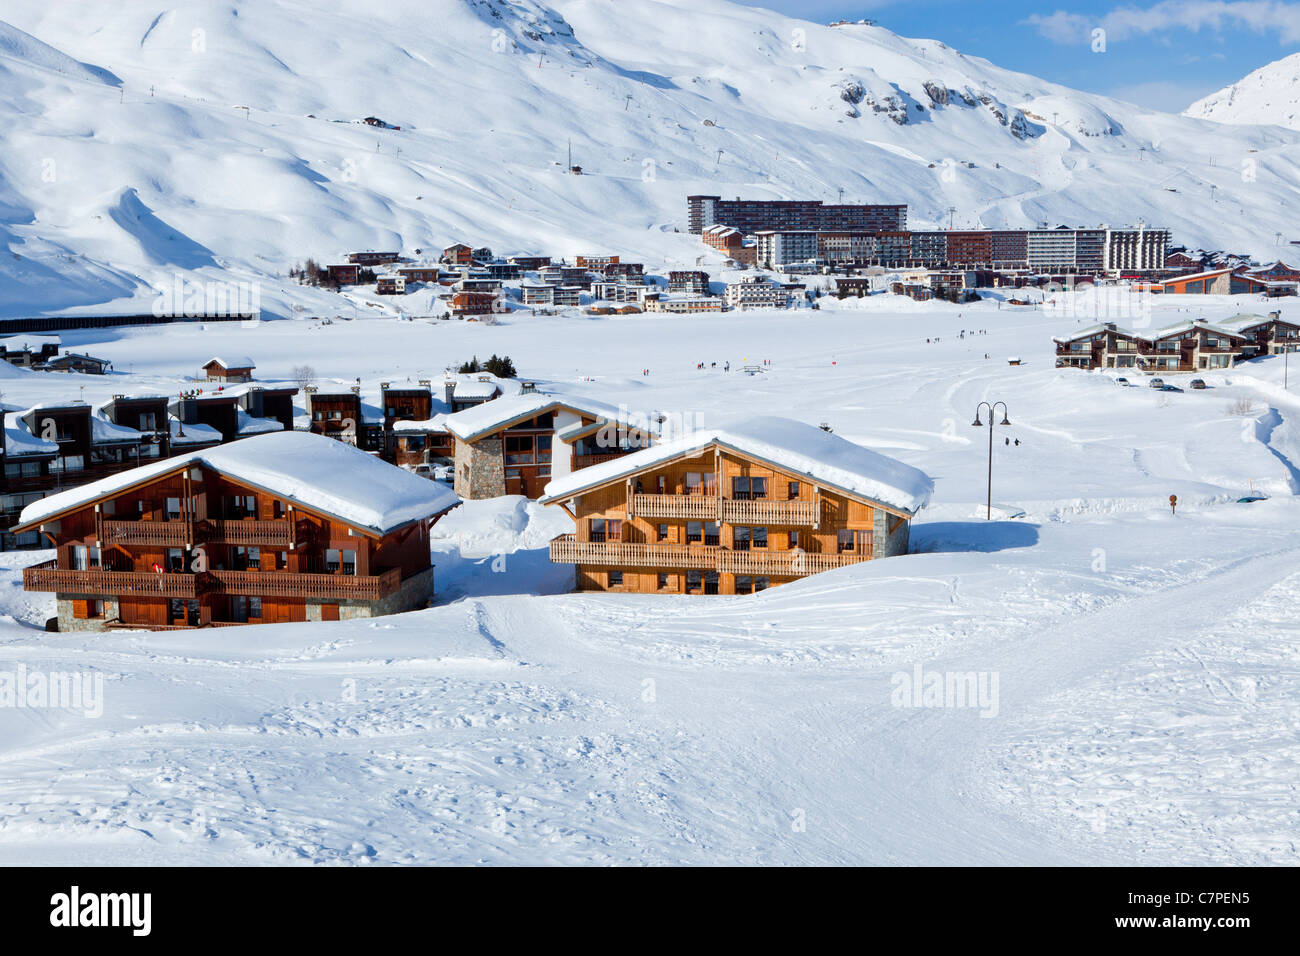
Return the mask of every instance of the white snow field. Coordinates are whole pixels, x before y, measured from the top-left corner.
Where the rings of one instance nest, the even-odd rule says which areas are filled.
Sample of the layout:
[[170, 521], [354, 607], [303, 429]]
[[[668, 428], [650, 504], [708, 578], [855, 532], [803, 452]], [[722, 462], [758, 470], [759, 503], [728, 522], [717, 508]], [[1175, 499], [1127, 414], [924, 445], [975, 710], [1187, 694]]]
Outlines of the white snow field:
[[[112, 376], [15, 374], [3, 382], [4, 402], [33, 404], [45, 397], [175, 389], [213, 352], [251, 353], [263, 381], [288, 380], [293, 365], [309, 360], [324, 381], [377, 383], [433, 377], [472, 354], [509, 354], [525, 377], [641, 411], [677, 412], [712, 426], [736, 415], [780, 415], [818, 424], [925, 471], [936, 480], [932, 502], [913, 526], [914, 554], [826, 573], [752, 596], [694, 598], [566, 593], [572, 569], [548, 564], [545, 542], [572, 527], [565, 513], [512, 497], [463, 505], [435, 526], [436, 606], [379, 620], [154, 633], [46, 634], [52, 596], [22, 593], [19, 568], [45, 557], [40, 551], [0, 554], [0, 673], [92, 672], [103, 677], [102, 714], [0, 707], [0, 863], [221, 864], [1297, 864], [1300, 827], [1300, 615], [1299, 399], [1284, 389], [1280, 357], [1205, 376], [1211, 388], [1174, 394], [1117, 386], [1108, 375], [1054, 369], [1051, 336], [1092, 322], [984, 301], [959, 307], [879, 296], [813, 311], [612, 319], [510, 315], [500, 325], [372, 319], [338, 322], [285, 321], [67, 333], [72, 344], [113, 360]], [[1252, 298], [1170, 298], [1155, 305], [1154, 325], [1272, 308]], [[915, 674], [971, 674], [986, 696], [933, 708], [904, 687]], [[1012, 425], [996, 430], [992, 523], [984, 520], [987, 431], [970, 426], [980, 401], [1006, 401]], [[1238, 504], [1253, 489], [1269, 500]], [[737, 371], [769, 359], [762, 374]]]
[[[66, 311], [150, 311], [178, 279], [259, 284], [262, 308], [277, 315], [323, 314], [337, 302], [293, 286], [283, 277], [308, 257], [327, 263], [356, 250], [430, 251], [459, 240], [521, 254], [621, 253], [653, 265], [692, 262], [705, 251], [686, 231], [684, 198], [693, 193], [754, 197], [908, 203], [911, 227], [1129, 226], [1139, 221], [1172, 229], [1176, 243], [1275, 258], [1292, 238], [1300, 178], [1300, 132], [1277, 126], [1242, 126], [1162, 113], [1015, 73], [934, 40], [903, 38], [880, 26], [825, 26], [719, 0], [338, 0], [194, 0], [171, 6], [74, 0], [5, 0], [0, 12], [0, 250], [0, 317]], [[390, 302], [412, 314], [429, 314], [427, 291]], [[570, 146], [582, 176], [565, 175]], [[402, 130], [367, 127], [370, 115]]]

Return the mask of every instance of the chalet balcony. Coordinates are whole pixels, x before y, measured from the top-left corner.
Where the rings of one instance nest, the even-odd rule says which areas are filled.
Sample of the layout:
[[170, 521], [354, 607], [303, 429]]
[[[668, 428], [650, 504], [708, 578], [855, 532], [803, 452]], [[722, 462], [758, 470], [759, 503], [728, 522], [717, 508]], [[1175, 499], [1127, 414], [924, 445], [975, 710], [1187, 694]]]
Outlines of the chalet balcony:
[[786, 576], [803, 576], [870, 560], [871, 553], [812, 553], [800, 551], [735, 550], [718, 546], [638, 544], [615, 542], [579, 542], [571, 535], [563, 535], [550, 542], [550, 560], [555, 563], [694, 570], [713, 570], [728, 573]]
[[719, 520], [720, 512], [720, 499], [714, 495], [683, 495], [638, 493], [632, 495], [631, 508], [628, 515], [649, 518], [671, 518], [713, 521]]
[[171, 547], [182, 547], [189, 543], [189, 523], [184, 521], [114, 520], [104, 520], [98, 538], [102, 545], [157, 545]]
[[165, 573], [95, 569], [81, 570], [59, 569], [56, 561], [50, 561], [23, 570], [24, 590], [69, 593], [102, 594], [109, 595], [146, 594], [166, 597], [197, 598], [202, 590], [202, 584], [198, 575], [185, 573]]
[[571, 469], [575, 471], [624, 457], [629, 452], [619, 451], [587, 454], [572, 454]]
[[286, 520], [232, 519], [211, 519], [200, 523], [205, 532], [207, 539], [237, 546], [253, 546], [271, 548], [291, 548], [302, 541], [294, 522]]
[[267, 597], [286, 597], [375, 601], [389, 596], [398, 590], [401, 583], [400, 569], [393, 568], [376, 575], [321, 574], [268, 571], [212, 571], [207, 573], [214, 583], [214, 590], [227, 594]]
[[760, 499], [746, 500], [723, 498], [722, 503], [722, 521], [729, 523], [814, 526], [818, 523], [820, 502], [816, 500], [788, 500]]
[[273, 548], [290, 548], [302, 540], [293, 523], [287, 520], [226, 519], [202, 520], [191, 523], [183, 519], [157, 521], [105, 519], [102, 523], [99, 539], [102, 545], [151, 545], [171, 547], [182, 547], [192, 543], [208, 541], [237, 545]]
[[747, 524], [801, 526], [815, 526], [818, 522], [820, 502], [813, 500], [748, 499], [721, 498], [711, 495], [633, 494], [629, 515], [646, 518], [669, 518]]

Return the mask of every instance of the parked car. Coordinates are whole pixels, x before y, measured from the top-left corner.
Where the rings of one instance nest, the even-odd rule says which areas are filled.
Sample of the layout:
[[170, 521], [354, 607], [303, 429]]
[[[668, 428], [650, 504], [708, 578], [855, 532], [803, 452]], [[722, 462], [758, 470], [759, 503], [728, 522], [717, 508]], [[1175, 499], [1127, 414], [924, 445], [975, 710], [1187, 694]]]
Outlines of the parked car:
[[1163, 387], [1165, 383], [1162, 378], [1157, 377], [1150, 380], [1148, 384], [1150, 388], [1158, 389]]
[[1171, 384], [1165, 384], [1158, 389], [1163, 392], [1176, 392], [1180, 393], [1184, 390]]
[[1129, 381], [1124, 377], [1119, 377], [1115, 379], [1115, 384], [1122, 386], [1126, 386], [1126, 387], [1130, 385]]
[[1202, 379], [1197, 378], [1191, 380], [1189, 384], [1192, 389], [1197, 390], [1203, 390], [1208, 387]]

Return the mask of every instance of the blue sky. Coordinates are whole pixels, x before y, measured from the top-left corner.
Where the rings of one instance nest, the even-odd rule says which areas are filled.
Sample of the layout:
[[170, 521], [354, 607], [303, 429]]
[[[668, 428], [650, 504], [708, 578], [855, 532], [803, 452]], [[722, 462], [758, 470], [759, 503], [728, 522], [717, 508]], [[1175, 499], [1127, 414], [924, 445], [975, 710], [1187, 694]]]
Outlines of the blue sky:
[[[1267, 63], [1300, 50], [1300, 0], [1122, 0], [1118, 2], [977, 2], [948, 0], [738, 0], [746, 5], [764, 7], [815, 21], [869, 18], [903, 36], [936, 38], [965, 53], [985, 57], [1000, 66], [1032, 74], [1079, 89], [1106, 94], [1156, 108], [1177, 111]], [[1093, 29], [1105, 29], [1105, 53], [1092, 52]]]

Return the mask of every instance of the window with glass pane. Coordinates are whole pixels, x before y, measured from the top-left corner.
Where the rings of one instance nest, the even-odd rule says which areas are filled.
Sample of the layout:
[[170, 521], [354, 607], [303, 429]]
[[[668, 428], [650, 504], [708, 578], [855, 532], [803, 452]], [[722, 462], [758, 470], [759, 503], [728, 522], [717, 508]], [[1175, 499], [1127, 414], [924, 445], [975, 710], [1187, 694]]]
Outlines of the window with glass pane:
[[789, 500], [795, 500], [799, 498], [800, 494], [800, 483], [797, 481], [790, 481], [788, 484], [787, 496]]
[[357, 552], [354, 550], [341, 550], [342, 568], [343, 573], [347, 575], [356, 575], [357, 571], [356, 564], [356, 556]]
[[702, 532], [703, 526], [702, 522], [696, 521], [689, 521], [687, 524], [686, 539], [687, 543], [698, 543], [702, 541]]
[[735, 593], [739, 595], [752, 593], [753, 589], [753, 581], [751, 577], [747, 576], [737, 576], [735, 579]]
[[664, 542], [669, 539], [669, 525], [666, 523], [660, 523], [657, 527], [657, 541]]
[[340, 567], [340, 552], [338, 549], [328, 548], [325, 551], [325, 568], [327, 573], [335, 573], [339, 571]]
[[610, 587], [618, 587], [623, 585], [623, 572], [620, 570], [612, 570], [608, 572], [608, 582]]
[[173, 520], [181, 518], [181, 506], [179, 497], [168, 497], [166, 500], [166, 519]]
[[687, 495], [697, 495], [703, 493], [702, 473], [687, 472], [685, 480], [685, 490]]
[[720, 542], [720, 526], [715, 522], [709, 522], [704, 525], [704, 545], [717, 546]]
[[747, 527], [735, 527], [733, 530], [733, 546], [735, 550], [742, 551], [746, 551], [750, 549], [750, 529]]
[[250, 619], [262, 619], [262, 599], [259, 597], [248, 597], [248, 615]]

